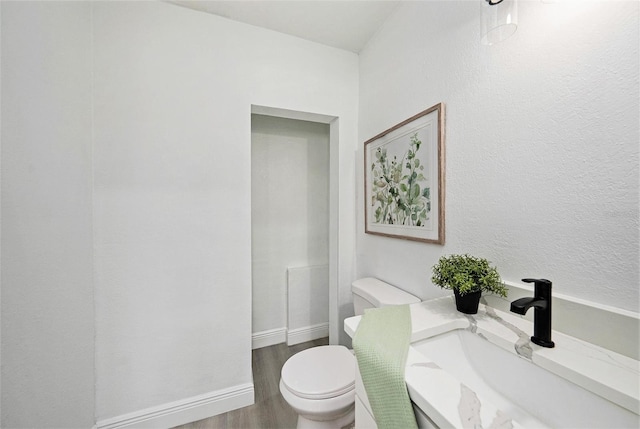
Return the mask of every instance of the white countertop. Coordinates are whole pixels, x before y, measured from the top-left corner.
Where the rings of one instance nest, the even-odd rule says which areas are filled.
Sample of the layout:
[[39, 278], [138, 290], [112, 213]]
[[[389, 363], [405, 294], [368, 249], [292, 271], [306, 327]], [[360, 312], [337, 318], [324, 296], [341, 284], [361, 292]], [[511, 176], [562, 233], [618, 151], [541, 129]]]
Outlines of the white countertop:
[[[457, 329], [466, 329], [479, 335], [503, 349], [530, 361], [536, 365], [639, 415], [640, 413], [640, 362], [630, 358], [558, 332], [553, 331], [554, 348], [544, 348], [530, 342], [529, 338], [533, 331], [533, 324], [527, 320], [514, 314], [502, 312], [481, 304], [478, 313], [474, 315], [466, 315], [457, 311], [452, 297], [444, 297], [411, 305], [412, 333], [411, 339], [412, 343]], [[419, 388], [420, 382], [410, 378], [417, 373], [408, 369], [422, 356], [410, 347], [407, 363], [406, 377], [408, 385]], [[346, 333], [353, 337], [361, 317], [356, 316], [345, 320], [344, 325]], [[447, 386], [446, 380], [441, 380], [438, 385]], [[430, 398], [436, 401], [442, 398]]]

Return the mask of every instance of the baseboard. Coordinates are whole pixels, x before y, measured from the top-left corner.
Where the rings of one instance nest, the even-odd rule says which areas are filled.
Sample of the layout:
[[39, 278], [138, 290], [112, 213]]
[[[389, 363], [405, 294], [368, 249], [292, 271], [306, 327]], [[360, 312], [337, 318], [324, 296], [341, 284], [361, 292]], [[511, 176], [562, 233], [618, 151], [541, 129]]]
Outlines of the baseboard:
[[195, 421], [254, 404], [254, 387], [252, 383], [246, 383], [229, 388], [211, 392], [204, 394], [127, 414], [97, 422], [95, 429], [147, 428], [149, 429], [170, 428]]
[[287, 345], [289, 346], [321, 338], [327, 337], [329, 334], [329, 322], [295, 329], [288, 330], [286, 335], [287, 339]]
[[253, 333], [252, 336], [252, 349], [256, 349], [286, 342], [287, 335], [287, 331], [284, 327], [282, 328], [275, 329]]

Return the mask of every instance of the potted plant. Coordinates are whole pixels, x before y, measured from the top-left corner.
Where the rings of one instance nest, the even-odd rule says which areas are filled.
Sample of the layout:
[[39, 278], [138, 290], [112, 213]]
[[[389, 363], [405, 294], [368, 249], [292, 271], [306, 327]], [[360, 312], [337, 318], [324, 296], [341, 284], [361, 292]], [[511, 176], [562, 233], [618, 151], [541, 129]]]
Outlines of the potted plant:
[[433, 275], [431, 279], [434, 284], [445, 289], [453, 289], [458, 311], [468, 314], [477, 314], [478, 306], [483, 291], [506, 297], [507, 291], [496, 268], [491, 266], [486, 259], [467, 255], [455, 255], [442, 256], [432, 270]]

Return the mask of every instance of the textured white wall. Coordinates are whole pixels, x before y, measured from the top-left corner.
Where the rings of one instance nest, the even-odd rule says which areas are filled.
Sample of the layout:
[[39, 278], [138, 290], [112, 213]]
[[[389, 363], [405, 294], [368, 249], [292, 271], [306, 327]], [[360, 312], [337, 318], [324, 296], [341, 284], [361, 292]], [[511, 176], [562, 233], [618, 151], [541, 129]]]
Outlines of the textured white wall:
[[94, 319], [92, 271], [91, 166], [91, 4], [80, 2], [2, 2], [1, 41], [2, 65], [2, 132], [2, 190], [1, 262], [2, 270], [1, 395], [3, 428], [34, 428], [43, 427], [88, 428], [94, 425]]
[[448, 294], [430, 284], [431, 268], [442, 254], [467, 252], [488, 258], [497, 265], [504, 279], [517, 282], [523, 277], [551, 278], [556, 292], [628, 310], [639, 311], [639, 247], [638, 202], [639, 179], [638, 1], [566, 1], [548, 4], [537, 1], [520, 2], [519, 28], [513, 37], [495, 46], [479, 45], [479, 1], [447, 1], [439, 2], [409, 2], [398, 9], [360, 55], [360, 142], [438, 102], [446, 104], [446, 245], [438, 246], [364, 235], [362, 186], [358, 185], [358, 276], [373, 275], [425, 298]]
[[341, 247], [339, 264], [340, 296], [345, 306], [352, 274], [355, 234], [354, 197], [358, 71], [358, 58], [354, 54], [160, 2], [104, 2], [94, 4], [95, 238], [96, 291], [97, 411], [98, 421], [251, 381], [251, 104], [326, 114], [340, 118], [339, 170]]
[[[287, 268], [329, 264], [329, 125], [260, 115], [252, 115], [252, 150], [251, 154], [252, 184], [252, 265], [253, 333], [287, 327]], [[329, 284], [324, 291], [328, 294]], [[321, 301], [326, 305], [326, 299]]]

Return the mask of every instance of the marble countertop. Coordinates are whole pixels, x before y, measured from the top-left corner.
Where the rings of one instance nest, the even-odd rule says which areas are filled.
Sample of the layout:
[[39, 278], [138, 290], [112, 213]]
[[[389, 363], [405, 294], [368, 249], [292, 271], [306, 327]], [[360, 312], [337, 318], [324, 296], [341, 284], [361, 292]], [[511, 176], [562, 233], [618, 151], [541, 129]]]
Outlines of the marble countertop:
[[[502, 312], [481, 304], [478, 313], [474, 315], [466, 315], [457, 311], [452, 297], [444, 297], [411, 305], [412, 332], [411, 343], [423, 340], [457, 329], [466, 329], [484, 338], [494, 344], [511, 353], [516, 354], [542, 368], [639, 415], [640, 413], [640, 362], [590, 343], [553, 331], [554, 348], [544, 348], [530, 342], [530, 337], [533, 331], [533, 324], [527, 320], [514, 314]], [[411, 347], [407, 360], [407, 370], [405, 374], [410, 390], [420, 390], [421, 381], [416, 379], [416, 364], [425, 358]], [[435, 407], [442, 411], [452, 404], [444, 404], [447, 394], [427, 398], [430, 407]], [[345, 332], [353, 337], [361, 317], [355, 316], [345, 320], [344, 324]], [[437, 382], [439, 386], [455, 385], [459, 396], [459, 383], [448, 382], [449, 375], [439, 371], [438, 376], [444, 380], [430, 380], [431, 383]], [[493, 415], [501, 415], [500, 410], [494, 410]], [[412, 394], [412, 398], [422, 409], [421, 405]], [[442, 402], [442, 407], [436, 405], [438, 401]], [[513, 427], [520, 427], [514, 421]], [[422, 362], [423, 366], [430, 363]], [[434, 412], [437, 410], [424, 410]], [[446, 416], [441, 416], [446, 421]]]

